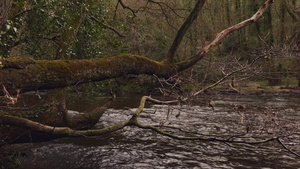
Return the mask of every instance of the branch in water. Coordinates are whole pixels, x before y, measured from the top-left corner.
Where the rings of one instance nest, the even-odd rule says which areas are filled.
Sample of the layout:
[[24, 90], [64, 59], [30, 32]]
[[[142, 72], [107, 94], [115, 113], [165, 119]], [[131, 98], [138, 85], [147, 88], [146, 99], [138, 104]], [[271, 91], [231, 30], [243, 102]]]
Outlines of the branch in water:
[[145, 104], [147, 100], [153, 102], [162, 104], [167, 102], [154, 99], [149, 96], [143, 96], [141, 100], [138, 108], [131, 118], [123, 121], [111, 126], [104, 128], [100, 129], [82, 130], [74, 130], [70, 128], [66, 127], [55, 127], [43, 124], [26, 119], [25, 118], [2, 114], [0, 114], [0, 125], [8, 125], [15, 126], [28, 129], [32, 131], [36, 131], [44, 133], [51, 135], [65, 136], [69, 137], [88, 136], [95, 136], [100, 135], [106, 133], [110, 133], [121, 129], [127, 126], [136, 126], [143, 129], [149, 129], [156, 132], [160, 134], [174, 139], [183, 140], [191, 140], [210, 141], [214, 141], [233, 144], [257, 145], [261, 144], [275, 141], [281, 145], [285, 149], [289, 152], [299, 157], [299, 155], [287, 147], [279, 139], [288, 136], [276, 136], [269, 138], [257, 138], [254, 142], [252, 137], [243, 137], [243, 135], [234, 136], [216, 135], [212, 135], [200, 134], [196, 132], [190, 132], [185, 130], [178, 127], [169, 126], [165, 126], [167, 128], [172, 129], [178, 130], [192, 136], [184, 136], [175, 134], [162, 130], [164, 126], [158, 125], [144, 125], [139, 123], [137, 119], [143, 111]]

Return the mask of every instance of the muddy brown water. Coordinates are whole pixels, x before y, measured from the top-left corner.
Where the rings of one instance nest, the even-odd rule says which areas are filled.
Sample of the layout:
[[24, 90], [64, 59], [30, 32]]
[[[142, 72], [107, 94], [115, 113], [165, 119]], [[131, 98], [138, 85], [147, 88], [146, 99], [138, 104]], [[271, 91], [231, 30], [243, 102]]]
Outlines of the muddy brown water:
[[[177, 140], [166, 137], [149, 130], [145, 130], [131, 126], [110, 134], [94, 137], [68, 138], [63, 138], [41, 143], [27, 143], [10, 145], [12, 149], [15, 149], [20, 152], [21, 168], [32, 169], [65, 169], [69, 168], [76, 169], [115, 168], [142, 168], [202, 168], [206, 169], [215, 168], [257, 168], [266, 169], [273, 168], [300, 169], [300, 159], [294, 155], [281, 148], [279, 145], [273, 142], [257, 147], [253, 146], [250, 150], [243, 148], [238, 148], [219, 142], [195, 141], [189, 141]], [[220, 95], [218, 96], [195, 99], [194, 105], [173, 106], [171, 112], [167, 113], [169, 108], [165, 105], [148, 104], [139, 118], [139, 122], [146, 124], [160, 124], [177, 126], [189, 130], [209, 134], [237, 134], [245, 131], [245, 125], [250, 118], [256, 113], [261, 117], [265, 114], [259, 114], [265, 111], [276, 112], [277, 121], [284, 125], [297, 126], [300, 120], [300, 96], [248, 96]], [[105, 113], [100, 120], [96, 127], [100, 128], [108, 126], [129, 118], [138, 106], [141, 96], [137, 95], [119, 97]], [[80, 111], [91, 109], [104, 103], [107, 98], [100, 97], [90, 98], [76, 98], [72, 97], [68, 99], [68, 105], [69, 109]], [[300, 154], [300, 140], [299, 136], [294, 136], [286, 143], [290, 148]], [[246, 105], [248, 110], [244, 113], [246, 114], [242, 125], [241, 121], [241, 116], [235, 111], [234, 107], [240, 104]], [[213, 111], [206, 105], [212, 98], [215, 103], [215, 111]], [[259, 126], [252, 126], [260, 131], [264, 126], [259, 123], [254, 123]], [[300, 128], [294, 128], [295, 132], [300, 133]]]

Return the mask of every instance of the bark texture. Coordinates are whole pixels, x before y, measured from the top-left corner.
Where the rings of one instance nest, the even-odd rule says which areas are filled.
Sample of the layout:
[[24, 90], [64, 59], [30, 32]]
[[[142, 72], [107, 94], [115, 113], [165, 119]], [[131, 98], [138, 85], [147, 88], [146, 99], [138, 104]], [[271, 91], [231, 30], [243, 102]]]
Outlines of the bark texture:
[[4, 26], [8, 18], [12, 5], [13, 0], [1, 0], [0, 3], [0, 12], [1, 10], [0, 15], [0, 30], [2, 30], [3, 26]]
[[21, 89], [21, 92], [32, 91], [42, 89], [60, 88], [73, 85], [94, 81], [99, 81], [111, 78], [119, 77], [128, 74], [156, 74], [160, 76], [167, 76], [175, 72], [174, 68], [163, 63], [157, 62], [141, 56], [127, 54], [129, 55], [122, 55], [108, 58], [104, 58], [92, 60], [56, 60], [52, 61], [42, 60], [35, 60], [27, 58], [19, 58], [19, 57], [4, 59], [0, 60], [0, 86], [4, 85], [10, 93], [15, 93], [17, 89]]

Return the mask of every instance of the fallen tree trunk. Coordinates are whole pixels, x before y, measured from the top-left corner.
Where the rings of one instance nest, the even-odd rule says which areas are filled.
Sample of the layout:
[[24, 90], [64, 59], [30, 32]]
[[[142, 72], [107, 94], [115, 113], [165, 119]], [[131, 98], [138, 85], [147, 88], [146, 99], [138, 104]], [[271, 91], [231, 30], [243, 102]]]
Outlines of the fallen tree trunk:
[[61, 88], [73, 85], [95, 81], [101, 81], [106, 79], [119, 77], [128, 74], [148, 74], [150, 75], [155, 74], [159, 76], [169, 76], [175, 73], [176, 69], [165, 62], [158, 62], [142, 56], [126, 54], [127, 55], [122, 55], [113, 57], [90, 60], [56, 60], [52, 61], [42, 60], [32, 60], [34, 59], [15, 57], [17, 58], [0, 59], [0, 86], [4, 85], [9, 93], [15, 93], [17, 88], [23, 92], [44, 89]]

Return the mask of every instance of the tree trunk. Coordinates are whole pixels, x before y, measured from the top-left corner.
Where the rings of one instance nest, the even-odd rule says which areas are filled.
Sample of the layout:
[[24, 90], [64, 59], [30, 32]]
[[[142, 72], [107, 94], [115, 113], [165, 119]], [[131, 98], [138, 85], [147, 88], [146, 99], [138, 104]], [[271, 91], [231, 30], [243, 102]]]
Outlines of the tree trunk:
[[300, 60], [300, 11], [298, 14], [298, 32], [295, 43], [296, 46], [294, 47], [296, 48], [295, 51], [297, 51], [296, 54], [297, 70], [295, 71], [297, 71], [298, 87], [300, 87], [300, 66], [299, 68]]
[[[300, 60], [300, 11], [295, 11], [297, 16], [298, 30], [297, 35], [295, 41], [295, 47], [296, 55], [295, 53], [296, 59], [296, 63], [297, 61], [296, 67], [297, 77], [298, 83], [298, 87], [300, 87], [300, 66], [299, 68]], [[295, 4], [293, 5], [296, 5], [296, 1]]]
[[[248, 27], [247, 28], [247, 36], [250, 37], [254, 37], [252, 38], [248, 38], [248, 41], [247, 42], [249, 47], [250, 46], [257, 46], [259, 39], [258, 37], [260, 33], [260, 25], [257, 23], [256, 23]], [[249, 16], [255, 11], [257, 11], [258, 5], [256, 4], [258, 4], [257, 0], [249, 0], [251, 1], [246, 1], [246, 7], [245, 11], [247, 16]], [[251, 41], [249, 41], [249, 40], [253, 40]]]
[[272, 45], [274, 41], [273, 31], [272, 20], [271, 8], [267, 9], [264, 15], [264, 19], [263, 22], [260, 22], [260, 33], [261, 38], [265, 37], [265, 39], [263, 39], [268, 45], [272, 46]]
[[286, 13], [285, 8], [285, 3], [283, 2], [281, 2], [280, 7], [280, 26], [279, 24], [280, 28], [280, 35], [279, 35], [280, 37], [279, 42], [282, 47], [284, 46], [286, 39], [286, 30], [285, 32], [286, 28], [285, 27], [286, 23], [285, 22], [286, 20], [285, 11]]
[[0, 3], [0, 12], [1, 10], [0, 15], [0, 30], [2, 30], [8, 18], [12, 5], [13, 0], [1, 0]]
[[108, 58], [104, 58], [92, 60], [56, 60], [52, 61], [40, 60], [35, 60], [27, 58], [17, 58], [0, 59], [0, 86], [4, 85], [10, 93], [15, 93], [17, 89], [21, 89], [21, 92], [32, 91], [42, 89], [60, 88], [72, 85], [94, 81], [101, 81], [106, 79], [119, 77], [128, 74], [147, 74], [151, 75], [155, 74], [159, 76], [170, 76], [176, 72], [175, 68], [170, 66], [165, 62], [160, 63], [141, 56], [127, 54], [129, 55], [122, 55]]

